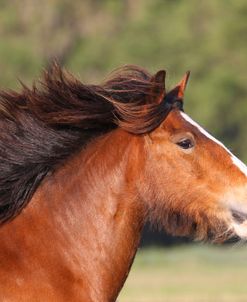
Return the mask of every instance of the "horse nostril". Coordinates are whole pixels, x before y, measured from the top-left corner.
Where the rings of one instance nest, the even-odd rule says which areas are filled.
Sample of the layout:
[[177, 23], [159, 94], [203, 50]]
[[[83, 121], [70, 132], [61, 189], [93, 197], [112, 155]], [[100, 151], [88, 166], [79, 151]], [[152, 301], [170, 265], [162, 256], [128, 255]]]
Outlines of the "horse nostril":
[[236, 222], [240, 224], [244, 222], [246, 219], [247, 221], [247, 214], [236, 210], [231, 210], [231, 213], [233, 218]]

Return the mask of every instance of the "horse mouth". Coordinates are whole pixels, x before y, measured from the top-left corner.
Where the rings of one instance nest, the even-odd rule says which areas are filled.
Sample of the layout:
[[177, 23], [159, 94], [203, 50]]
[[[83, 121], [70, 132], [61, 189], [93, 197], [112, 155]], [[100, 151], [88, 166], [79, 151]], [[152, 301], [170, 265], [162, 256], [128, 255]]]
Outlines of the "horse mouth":
[[232, 225], [234, 233], [239, 237], [242, 239], [247, 240], [247, 213], [242, 211], [234, 210], [232, 208], [231, 212], [233, 221]]

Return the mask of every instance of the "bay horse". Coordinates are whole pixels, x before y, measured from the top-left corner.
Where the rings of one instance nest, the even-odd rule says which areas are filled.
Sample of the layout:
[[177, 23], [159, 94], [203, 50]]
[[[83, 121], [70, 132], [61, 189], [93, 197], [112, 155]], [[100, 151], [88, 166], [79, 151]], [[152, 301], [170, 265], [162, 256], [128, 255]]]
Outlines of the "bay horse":
[[30, 88], [22, 84], [22, 92], [4, 91], [0, 93], [0, 268], [0, 300], [5, 302], [52, 301], [115, 301], [126, 279], [138, 247], [141, 231], [146, 221], [161, 225], [169, 234], [193, 237], [200, 240], [223, 241], [237, 235], [243, 239], [247, 239], [247, 167], [227, 149], [187, 115], [183, 111], [184, 93], [189, 73], [172, 89], [166, 92], [165, 83], [165, 71], [161, 70], [152, 76], [147, 71], [135, 66], [127, 66], [115, 72], [102, 85], [85, 85], [55, 64], [50, 70], [45, 72], [41, 81]]

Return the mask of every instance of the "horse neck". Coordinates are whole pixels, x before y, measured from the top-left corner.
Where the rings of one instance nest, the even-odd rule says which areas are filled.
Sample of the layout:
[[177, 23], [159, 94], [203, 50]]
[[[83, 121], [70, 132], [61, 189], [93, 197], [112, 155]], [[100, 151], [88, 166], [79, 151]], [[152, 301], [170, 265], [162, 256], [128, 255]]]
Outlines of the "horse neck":
[[[29, 205], [13, 222], [9, 224], [9, 228], [19, 228], [18, 234], [26, 233], [24, 249], [29, 258], [31, 254], [32, 259], [28, 259], [29, 265], [33, 262], [33, 266], [45, 265], [44, 270], [50, 270], [54, 280], [59, 280], [60, 284], [55, 286], [61, 290], [69, 286], [65, 283], [73, 282], [80, 291], [85, 291], [87, 301], [115, 301], [118, 294], [127, 276], [139, 243], [140, 235], [144, 220], [144, 210], [139, 201], [137, 192], [134, 185], [135, 174], [139, 166], [137, 153], [140, 139], [134, 137], [120, 130], [116, 130], [98, 140], [71, 160], [53, 176], [48, 177], [36, 193]], [[131, 166], [128, 162], [131, 151]], [[64, 281], [60, 276], [65, 276]], [[35, 221], [35, 226], [31, 225]]]

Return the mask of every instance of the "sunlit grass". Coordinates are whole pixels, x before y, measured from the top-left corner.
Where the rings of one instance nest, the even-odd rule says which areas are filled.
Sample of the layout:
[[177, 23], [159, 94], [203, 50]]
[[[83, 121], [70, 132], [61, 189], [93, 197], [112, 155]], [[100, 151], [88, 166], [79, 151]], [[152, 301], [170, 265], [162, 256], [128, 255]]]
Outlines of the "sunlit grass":
[[130, 274], [120, 295], [118, 301], [123, 302], [204, 302], [242, 302], [247, 301], [247, 247], [214, 247], [195, 245], [190, 246], [165, 249], [144, 249], [139, 251], [136, 258]]

